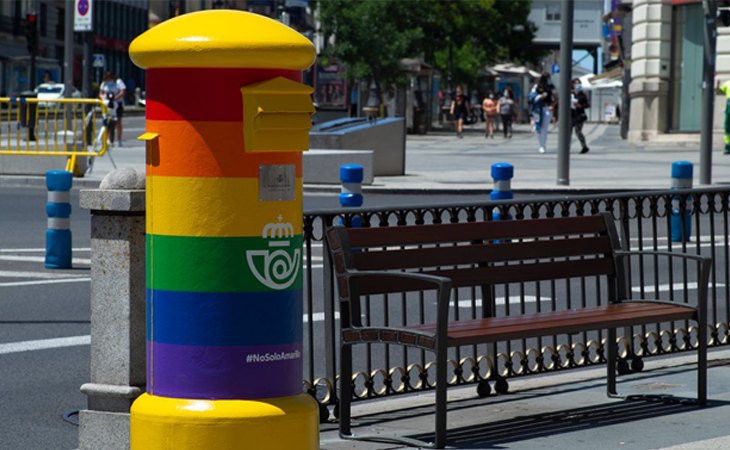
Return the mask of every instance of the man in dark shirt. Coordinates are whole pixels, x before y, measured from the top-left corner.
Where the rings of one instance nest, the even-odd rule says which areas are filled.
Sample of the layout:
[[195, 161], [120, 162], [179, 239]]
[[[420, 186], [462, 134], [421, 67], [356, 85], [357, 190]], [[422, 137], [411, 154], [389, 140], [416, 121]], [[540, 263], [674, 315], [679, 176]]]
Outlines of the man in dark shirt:
[[571, 121], [572, 127], [575, 131], [576, 136], [581, 144], [582, 148], [580, 153], [587, 153], [589, 149], [586, 143], [585, 137], [582, 132], [583, 125], [587, 119], [587, 116], [585, 110], [590, 107], [586, 94], [583, 92], [580, 80], [576, 78], [577, 79], [572, 80], [571, 101]]

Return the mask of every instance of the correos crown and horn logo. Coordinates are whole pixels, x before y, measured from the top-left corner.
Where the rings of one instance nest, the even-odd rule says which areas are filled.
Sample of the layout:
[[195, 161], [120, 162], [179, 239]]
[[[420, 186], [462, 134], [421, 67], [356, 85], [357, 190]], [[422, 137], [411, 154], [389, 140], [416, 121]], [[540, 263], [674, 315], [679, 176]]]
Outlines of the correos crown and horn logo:
[[291, 240], [294, 236], [294, 226], [288, 222], [282, 222], [283, 218], [279, 215], [278, 222], [267, 223], [262, 230], [262, 239], [268, 239], [268, 249], [262, 250], [247, 250], [246, 256], [249, 268], [258, 281], [270, 289], [281, 290], [291, 286], [299, 273], [301, 258], [301, 248], [290, 249]]

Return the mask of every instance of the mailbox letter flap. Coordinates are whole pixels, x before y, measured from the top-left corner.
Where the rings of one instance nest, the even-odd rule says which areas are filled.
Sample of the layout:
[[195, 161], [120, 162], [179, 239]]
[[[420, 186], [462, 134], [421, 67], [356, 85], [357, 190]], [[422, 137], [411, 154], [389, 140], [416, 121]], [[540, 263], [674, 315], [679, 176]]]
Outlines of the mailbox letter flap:
[[309, 136], [309, 131], [311, 127], [311, 114], [315, 112], [311, 99], [312, 87], [281, 77], [274, 79], [246, 86], [241, 89], [243, 100], [243, 118], [244, 150], [248, 152], [290, 151], [303, 151], [308, 148]]

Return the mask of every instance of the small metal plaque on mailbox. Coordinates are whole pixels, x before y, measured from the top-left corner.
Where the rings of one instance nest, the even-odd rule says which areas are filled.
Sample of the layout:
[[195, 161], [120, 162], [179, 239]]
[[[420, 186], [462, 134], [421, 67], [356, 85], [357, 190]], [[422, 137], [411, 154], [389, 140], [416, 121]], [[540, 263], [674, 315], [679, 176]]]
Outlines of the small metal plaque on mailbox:
[[259, 165], [259, 201], [290, 201], [296, 199], [296, 176], [295, 165], [291, 164], [279, 165]]

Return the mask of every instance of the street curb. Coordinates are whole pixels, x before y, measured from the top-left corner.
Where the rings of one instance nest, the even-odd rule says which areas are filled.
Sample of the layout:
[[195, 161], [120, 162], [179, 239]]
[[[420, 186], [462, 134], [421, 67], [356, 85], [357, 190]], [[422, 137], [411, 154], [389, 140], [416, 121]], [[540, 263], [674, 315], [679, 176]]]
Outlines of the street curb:
[[[419, 188], [376, 186], [362, 186], [362, 192], [366, 194], [391, 194], [414, 195], [424, 194], [437, 195], [446, 195], [450, 194], [465, 195], [483, 195], [487, 198], [492, 189], [460, 188]], [[545, 187], [547, 188], [534, 188], [512, 189], [512, 193], [529, 195], [532, 194], [542, 194], [546, 193], [558, 195], [589, 195], [611, 193], [640, 192], [666, 189], [666, 187], [654, 188], [641, 187], [616, 189], [585, 188], [578, 187], [574, 188], [557, 187], [553, 188]], [[304, 193], [340, 193], [340, 186], [319, 185], [311, 184], [313, 185], [304, 184]]]
[[[0, 176], [0, 187], [45, 187], [45, 177], [40, 175], [36, 176]], [[74, 177], [72, 189], [77, 188], [89, 189], [98, 188], [101, 181], [97, 179], [75, 178]]]
[[[483, 195], [487, 201], [491, 189], [485, 188], [462, 188], [394, 187], [371, 185], [362, 187], [362, 193], [368, 194], [432, 195]], [[612, 193], [620, 193], [643, 192], [658, 190], [667, 190], [666, 186], [650, 188], [646, 187], [622, 188], [582, 188], [556, 187], [512, 189], [514, 194], [531, 195], [545, 194], [554, 195], [598, 195]], [[41, 175], [36, 176], [22, 175], [0, 175], [0, 187], [23, 187], [30, 186], [45, 187], [45, 177]], [[340, 185], [305, 184], [303, 187], [304, 193], [324, 193], [339, 194], [341, 189]], [[93, 178], [73, 178], [73, 188], [93, 189], [98, 187], [102, 180]], [[705, 187], [720, 187], [724, 184], [712, 184]]]

